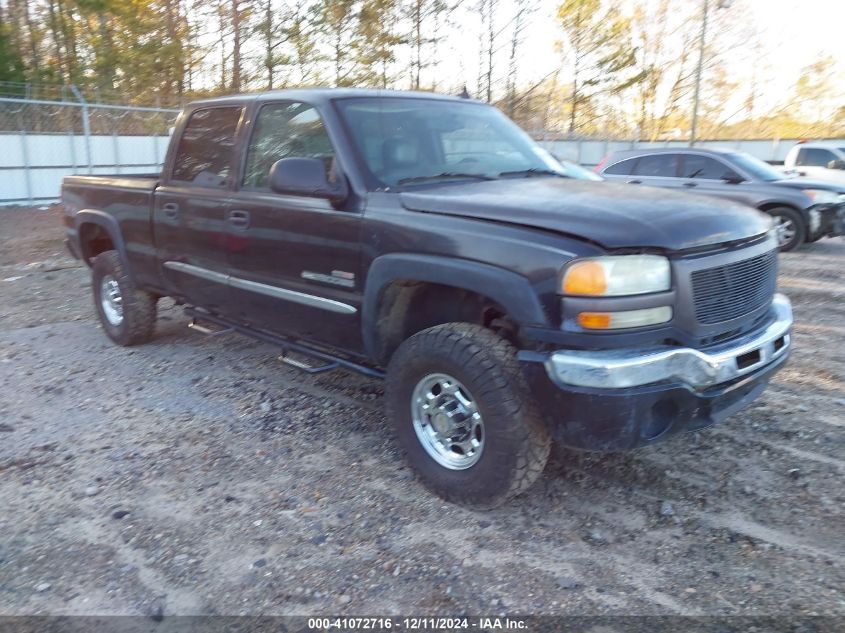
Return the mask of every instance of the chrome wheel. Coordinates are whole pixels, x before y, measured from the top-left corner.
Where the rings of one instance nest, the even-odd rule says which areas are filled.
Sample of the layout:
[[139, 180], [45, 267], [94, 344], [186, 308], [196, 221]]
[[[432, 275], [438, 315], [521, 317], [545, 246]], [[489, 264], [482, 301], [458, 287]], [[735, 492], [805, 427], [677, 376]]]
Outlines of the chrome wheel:
[[797, 229], [794, 222], [790, 218], [783, 216], [775, 216], [777, 237], [779, 246], [782, 247], [790, 243], [795, 237]]
[[102, 278], [100, 286], [100, 300], [103, 313], [110, 324], [114, 326], [120, 326], [123, 320], [123, 310], [122, 297], [118, 283], [111, 275], [107, 275]]
[[411, 410], [413, 424], [417, 437], [429, 456], [442, 466], [451, 470], [463, 470], [471, 467], [480, 459], [484, 446], [484, 430], [483, 419], [471, 394], [458, 380], [447, 374], [429, 374], [418, 382], [412, 394]]

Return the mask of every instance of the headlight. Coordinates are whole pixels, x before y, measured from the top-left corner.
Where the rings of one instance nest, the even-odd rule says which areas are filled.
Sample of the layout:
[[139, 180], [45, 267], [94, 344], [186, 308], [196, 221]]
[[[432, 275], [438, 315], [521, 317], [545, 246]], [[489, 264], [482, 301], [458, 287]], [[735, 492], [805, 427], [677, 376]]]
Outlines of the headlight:
[[835, 192], [826, 190], [810, 189], [806, 189], [802, 191], [807, 195], [817, 204], [834, 204], [839, 202], [841, 196]]
[[671, 285], [670, 265], [666, 257], [655, 255], [621, 255], [573, 260], [564, 270], [560, 291], [566, 295], [613, 296], [636, 295], [670, 290]]

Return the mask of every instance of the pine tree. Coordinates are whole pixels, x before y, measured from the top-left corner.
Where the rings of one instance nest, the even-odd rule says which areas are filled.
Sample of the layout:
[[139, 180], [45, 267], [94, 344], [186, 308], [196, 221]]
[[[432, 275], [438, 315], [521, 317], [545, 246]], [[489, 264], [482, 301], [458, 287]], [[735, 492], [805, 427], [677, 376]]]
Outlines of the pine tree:
[[22, 82], [26, 80], [24, 62], [21, 56], [12, 44], [12, 39], [9, 26], [5, 21], [5, 16], [0, 12], [0, 81], [17, 82]]

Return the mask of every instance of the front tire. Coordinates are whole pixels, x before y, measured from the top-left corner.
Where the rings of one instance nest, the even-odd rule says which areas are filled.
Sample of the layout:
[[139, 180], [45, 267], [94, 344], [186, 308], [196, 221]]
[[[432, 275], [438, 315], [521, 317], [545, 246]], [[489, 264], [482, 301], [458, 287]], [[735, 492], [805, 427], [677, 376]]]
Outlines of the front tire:
[[387, 412], [397, 438], [411, 465], [427, 487], [446, 500], [481, 509], [494, 507], [528, 488], [542, 472], [550, 452], [550, 438], [524, 378], [514, 349], [507, 341], [481, 326], [463, 323], [451, 323], [424, 330], [407, 339], [393, 355], [387, 371], [386, 390]]
[[792, 209], [784, 207], [780, 207], [767, 212], [774, 218], [780, 252], [788, 252], [793, 250], [805, 242], [807, 231], [804, 220], [800, 213]]
[[100, 253], [95, 259], [92, 266], [92, 283], [95, 307], [102, 326], [108, 337], [118, 345], [129, 346], [144, 343], [152, 339], [157, 313], [157, 297], [150, 293], [137, 289], [123, 267], [119, 254], [113, 250]]

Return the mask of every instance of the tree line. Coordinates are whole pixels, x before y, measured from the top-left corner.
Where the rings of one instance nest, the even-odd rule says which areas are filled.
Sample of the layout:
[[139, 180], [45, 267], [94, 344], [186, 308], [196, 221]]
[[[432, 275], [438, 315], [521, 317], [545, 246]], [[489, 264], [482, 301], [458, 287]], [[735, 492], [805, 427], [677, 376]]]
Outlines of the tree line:
[[[463, 92], [497, 105], [534, 133], [656, 139], [683, 137], [688, 132], [702, 18], [700, 1], [647, 0], [495, 0], [0, 0], [0, 82], [76, 85], [96, 99], [177, 105], [192, 97], [266, 89], [316, 85], [355, 86]], [[705, 50], [699, 137], [827, 136], [845, 133], [845, 100], [841, 91], [841, 71], [834, 59], [822, 54], [795, 79], [790, 90], [773, 100], [766, 88], [776, 70], [765, 63], [769, 40], [755, 29], [747, 0], [736, 0], [728, 11], [713, 11]], [[527, 43], [539, 22], [551, 18], [555, 23], [557, 43], [536, 63], [537, 49]], [[735, 70], [744, 59], [751, 76], [735, 77]], [[455, 46], [456, 40], [472, 38], [471, 46]], [[537, 77], [536, 66], [550, 69]]]

